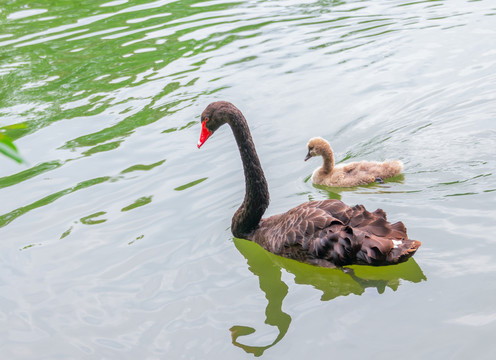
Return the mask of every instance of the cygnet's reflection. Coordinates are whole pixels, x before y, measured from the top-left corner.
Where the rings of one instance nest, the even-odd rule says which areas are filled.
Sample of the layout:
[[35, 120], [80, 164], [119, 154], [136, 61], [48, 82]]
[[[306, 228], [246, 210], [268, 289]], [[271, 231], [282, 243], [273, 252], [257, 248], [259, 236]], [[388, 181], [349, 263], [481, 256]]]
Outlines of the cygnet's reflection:
[[257, 346], [245, 345], [238, 341], [238, 337], [253, 334], [256, 330], [251, 327], [236, 325], [230, 328], [233, 344], [258, 357], [262, 355], [264, 351], [278, 343], [288, 331], [291, 321], [290, 315], [281, 310], [283, 301], [288, 292], [288, 287], [282, 280], [282, 268], [293, 274], [295, 283], [310, 285], [323, 292], [320, 300], [327, 301], [340, 296], [345, 296], [351, 294], [360, 295], [368, 288], [376, 288], [381, 295], [388, 286], [395, 292], [403, 279], [416, 283], [427, 279], [413, 258], [402, 264], [382, 267], [360, 266], [352, 266], [341, 269], [332, 269], [316, 267], [285, 258], [269, 253], [253, 242], [235, 238], [234, 242], [236, 247], [246, 259], [250, 271], [259, 278], [260, 288], [265, 294], [268, 301], [266, 309], [266, 318], [265, 323], [278, 328], [278, 336], [270, 343], [264, 346]]

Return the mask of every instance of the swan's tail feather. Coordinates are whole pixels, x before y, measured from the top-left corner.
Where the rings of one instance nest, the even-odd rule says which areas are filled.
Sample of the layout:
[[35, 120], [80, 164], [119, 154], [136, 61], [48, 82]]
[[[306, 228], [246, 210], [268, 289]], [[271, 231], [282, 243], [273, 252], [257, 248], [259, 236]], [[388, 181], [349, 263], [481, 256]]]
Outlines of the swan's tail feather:
[[382, 265], [391, 265], [401, 263], [406, 261], [415, 254], [415, 253], [421, 245], [420, 241], [402, 238], [382, 238], [371, 236], [364, 239], [361, 250], [357, 254], [357, 259], [359, 264], [379, 266]]
[[404, 239], [402, 240], [393, 240], [393, 247], [388, 255], [388, 262], [393, 263], [400, 263], [405, 261], [415, 254], [415, 253], [421, 245], [420, 241], [408, 239]]

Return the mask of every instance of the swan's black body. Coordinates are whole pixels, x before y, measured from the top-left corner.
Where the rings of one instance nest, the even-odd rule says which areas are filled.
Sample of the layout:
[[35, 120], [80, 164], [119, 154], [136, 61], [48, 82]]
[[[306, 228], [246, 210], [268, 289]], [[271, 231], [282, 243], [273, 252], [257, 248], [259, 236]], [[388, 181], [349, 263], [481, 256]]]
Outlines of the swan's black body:
[[209, 104], [202, 114], [202, 136], [198, 145], [200, 147], [206, 139], [222, 125], [226, 123], [231, 127], [239, 149], [244, 169], [246, 189], [244, 201], [233, 216], [231, 229], [234, 236], [254, 241], [272, 253], [316, 265], [330, 267], [354, 264], [385, 265], [400, 263], [412, 256], [421, 244], [419, 241], [408, 239], [405, 226], [400, 222], [391, 225], [386, 219], [385, 213], [380, 209], [370, 213], [361, 205], [351, 207], [338, 200], [313, 201], [302, 204], [285, 213], [262, 219], [263, 215], [269, 204], [269, 195], [267, 183], [246, 121], [241, 112], [229, 102], [220, 101]]

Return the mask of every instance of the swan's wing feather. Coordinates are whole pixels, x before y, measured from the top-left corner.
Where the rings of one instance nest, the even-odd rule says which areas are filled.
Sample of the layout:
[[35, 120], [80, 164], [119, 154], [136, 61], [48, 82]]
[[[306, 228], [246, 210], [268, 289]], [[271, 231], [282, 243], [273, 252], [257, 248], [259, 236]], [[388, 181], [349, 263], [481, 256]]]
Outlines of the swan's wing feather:
[[269, 251], [287, 257], [306, 262], [319, 261], [319, 265], [326, 262], [330, 265], [341, 266], [354, 263], [362, 264], [379, 265], [404, 261], [414, 253], [421, 243], [408, 239], [405, 226], [400, 222], [391, 225], [387, 220], [385, 212], [380, 209], [370, 213], [361, 205], [351, 207], [337, 200], [326, 200], [304, 203], [283, 214], [264, 219], [253, 240], [259, 243]]

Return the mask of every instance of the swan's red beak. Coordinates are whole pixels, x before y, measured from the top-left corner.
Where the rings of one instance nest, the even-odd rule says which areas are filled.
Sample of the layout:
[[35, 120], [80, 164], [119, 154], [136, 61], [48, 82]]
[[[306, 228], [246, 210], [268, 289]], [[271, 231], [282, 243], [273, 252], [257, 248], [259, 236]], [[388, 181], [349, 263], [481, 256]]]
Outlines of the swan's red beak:
[[206, 128], [206, 121], [202, 121], [202, 126], [200, 138], [197, 145], [199, 149], [202, 146], [208, 138], [212, 135], [212, 132]]

